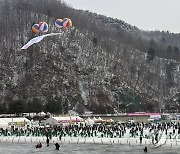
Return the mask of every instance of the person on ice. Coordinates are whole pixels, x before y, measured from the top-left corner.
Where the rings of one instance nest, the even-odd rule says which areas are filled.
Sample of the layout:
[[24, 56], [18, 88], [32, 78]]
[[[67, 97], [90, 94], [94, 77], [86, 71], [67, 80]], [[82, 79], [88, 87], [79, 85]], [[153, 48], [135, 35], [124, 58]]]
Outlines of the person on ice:
[[49, 140], [48, 136], [46, 140], [47, 146], [48, 148], [49, 145]]
[[56, 150], [59, 150], [60, 145], [57, 143], [55, 144]]
[[144, 149], [143, 148], [144, 152], [147, 152], [148, 151], [146, 145]]
[[140, 146], [142, 143], [142, 136], [140, 136]]
[[34, 147], [38, 148], [42, 148], [42, 144], [40, 143], [39, 143]]
[[59, 138], [60, 142], [61, 141], [62, 137], [60, 133]]

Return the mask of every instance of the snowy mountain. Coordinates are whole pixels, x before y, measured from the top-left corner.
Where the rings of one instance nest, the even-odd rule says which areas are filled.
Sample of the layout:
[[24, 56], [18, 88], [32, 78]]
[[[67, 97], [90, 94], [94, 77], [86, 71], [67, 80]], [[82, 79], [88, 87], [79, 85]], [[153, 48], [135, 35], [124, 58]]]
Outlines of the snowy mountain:
[[[66, 113], [70, 110], [75, 110], [83, 114], [85, 108], [96, 113], [132, 112], [137, 111], [158, 111], [168, 109], [179, 108], [179, 84], [179, 72], [180, 68], [179, 59], [179, 46], [180, 38], [179, 34], [172, 34], [168, 32], [149, 32], [143, 31], [120, 20], [111, 18], [87, 11], [77, 10], [68, 6], [63, 2], [59, 0], [0, 0], [0, 23], [1, 27], [0, 32], [1, 35], [0, 40], [1, 48], [0, 53], [0, 98], [1, 102], [0, 107], [1, 112], [17, 113], [22, 112], [42, 111], [42, 110], [55, 113]], [[36, 35], [32, 33], [31, 29], [32, 23], [38, 23], [45, 20], [49, 25], [49, 29], [48, 33], [55, 32], [62, 32], [62, 35], [45, 38], [43, 41], [30, 47], [26, 50], [20, 50], [21, 47]], [[71, 28], [58, 30], [55, 28], [54, 23], [57, 18], [66, 18], [70, 18], [74, 24]]]

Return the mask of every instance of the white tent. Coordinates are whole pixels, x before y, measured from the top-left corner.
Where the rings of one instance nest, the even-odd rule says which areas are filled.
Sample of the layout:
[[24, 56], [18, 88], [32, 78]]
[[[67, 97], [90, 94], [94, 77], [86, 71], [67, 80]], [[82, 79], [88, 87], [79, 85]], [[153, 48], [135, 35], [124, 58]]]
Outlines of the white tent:
[[100, 116], [97, 120], [97, 122], [103, 122], [104, 121]]
[[95, 122], [97, 122], [97, 118], [95, 117], [94, 116], [92, 120]]
[[22, 117], [13, 117], [11, 118], [0, 118], [0, 127], [6, 127], [14, 125], [17, 126], [23, 126], [29, 122], [31, 121], [26, 118]]
[[93, 120], [88, 117], [88, 119], [86, 119], [85, 123], [89, 125], [93, 125], [95, 123], [94, 120]]
[[111, 123], [115, 121], [111, 119], [107, 120], [106, 121], [106, 122], [110, 122]]
[[5, 121], [4, 118], [0, 118], [0, 127], [5, 128], [9, 127], [8, 126], [8, 122]]
[[38, 116], [42, 116], [42, 117], [46, 115], [46, 113], [42, 111], [43, 112], [39, 112], [38, 115]]
[[63, 125], [69, 124], [81, 122], [85, 122], [84, 121], [81, 117], [77, 116], [69, 116], [67, 117], [51, 117], [46, 120], [45, 119], [45, 123], [50, 125], [54, 125], [65, 124]]
[[76, 116], [70, 116], [70, 121], [73, 122], [84, 122], [84, 119], [80, 118], [82, 117]]
[[155, 115], [150, 115], [150, 119], [152, 119], [156, 120], [161, 119], [161, 115], [159, 114]]
[[31, 121], [26, 118], [22, 117], [13, 117], [11, 118], [0, 118], [1, 119], [5, 120], [7, 122], [27, 122]]

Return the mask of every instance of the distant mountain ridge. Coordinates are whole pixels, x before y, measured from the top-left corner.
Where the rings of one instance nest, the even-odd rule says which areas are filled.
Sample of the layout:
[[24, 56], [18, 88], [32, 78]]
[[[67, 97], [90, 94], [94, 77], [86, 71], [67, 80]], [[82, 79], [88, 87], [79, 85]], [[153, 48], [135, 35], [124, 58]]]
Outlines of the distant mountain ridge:
[[[179, 75], [179, 55], [180, 53], [179, 48], [180, 36], [177, 34], [156, 31], [152, 32], [143, 31], [122, 21], [87, 11], [77, 10], [68, 6], [60, 0], [4, 0], [0, 2], [0, 20], [1, 27], [0, 32], [1, 36], [0, 41], [1, 47], [0, 62], [1, 68], [0, 81], [0, 112], [16, 113], [25, 112], [37, 112], [42, 110], [54, 113], [66, 113], [70, 110], [75, 110], [82, 114], [85, 108], [96, 113], [130, 112], [141, 111], [173, 111], [179, 107], [180, 90]], [[62, 36], [56, 36], [47, 38], [24, 51], [20, 49], [27, 41], [36, 36], [31, 31], [31, 24], [46, 21], [49, 25], [49, 32], [63, 32]], [[74, 25], [69, 29], [57, 30], [54, 26], [54, 21], [58, 18], [64, 18], [66, 17], [70, 18]]]

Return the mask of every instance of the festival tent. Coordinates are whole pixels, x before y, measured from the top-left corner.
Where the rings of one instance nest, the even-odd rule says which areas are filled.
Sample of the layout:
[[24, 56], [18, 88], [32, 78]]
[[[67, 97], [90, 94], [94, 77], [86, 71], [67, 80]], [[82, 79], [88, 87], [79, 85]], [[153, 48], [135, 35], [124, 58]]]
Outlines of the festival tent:
[[156, 120], [161, 119], [161, 115], [159, 114], [152, 114], [154, 115], [150, 115], [150, 119], [152, 119]]
[[0, 118], [0, 127], [16, 126], [24, 126], [29, 122], [31, 121], [26, 118], [22, 117], [12, 117], [10, 118]]
[[111, 119], [107, 120], [106, 121], [106, 122], [111, 123], [113, 123], [115, 121]]
[[5, 121], [4, 118], [0, 118], [0, 127], [3, 128], [7, 128], [8, 126], [8, 122]]
[[100, 123], [104, 121], [100, 116], [97, 120], [97, 122], [101, 122]]
[[76, 116], [71, 116], [65, 117], [61, 116], [63, 117], [51, 117], [45, 120], [45, 123], [51, 125], [57, 125], [61, 124], [65, 125], [70, 124], [82, 122], [84, 122], [84, 119], [80, 118], [82, 117]]
[[22, 117], [14, 117], [16, 118], [12, 117], [14, 118], [5, 118], [3, 119], [9, 123], [9, 125], [16, 125], [23, 126], [31, 121], [26, 118]]
[[95, 122], [97, 122], [97, 118], [95, 117], [94, 116], [92, 120]]
[[40, 125], [39, 126], [39, 121], [35, 121], [32, 119], [29, 124], [30, 127], [34, 128], [38, 128]]
[[70, 116], [71, 123], [72, 122], [84, 122], [84, 119], [78, 116]]
[[45, 117], [46, 113], [42, 111], [43, 112], [39, 112], [38, 115], [39, 116], [43, 117], [44, 115]]
[[95, 123], [94, 120], [93, 120], [88, 117], [85, 121], [86, 124], [89, 125], [93, 125]]

